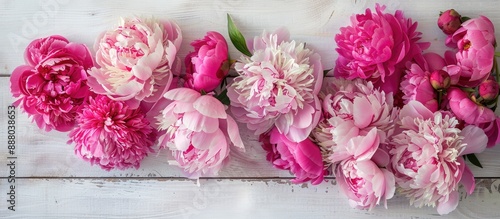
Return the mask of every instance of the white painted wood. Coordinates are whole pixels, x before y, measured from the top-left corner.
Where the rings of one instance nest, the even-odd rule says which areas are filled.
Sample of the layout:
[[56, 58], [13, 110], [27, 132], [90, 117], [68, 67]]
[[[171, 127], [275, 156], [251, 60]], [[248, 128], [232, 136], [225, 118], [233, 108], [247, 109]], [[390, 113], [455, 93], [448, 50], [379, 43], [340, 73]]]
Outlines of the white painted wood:
[[[416, 218], [498, 218], [500, 180], [485, 180], [478, 182], [476, 192], [469, 196], [461, 193], [461, 201], [455, 212], [445, 216], [439, 216], [435, 210], [429, 207], [419, 208], [411, 207], [405, 197], [398, 196], [388, 201], [388, 211], [381, 205], [370, 211], [351, 209], [346, 199], [340, 192], [334, 179], [317, 186], [294, 185], [285, 180], [200, 180], [201, 186], [197, 186], [196, 181], [186, 180], [130, 179], [126, 180], [120, 179], [23, 179], [16, 182], [16, 212], [6, 211], [6, 201], [0, 202], [0, 214], [5, 218], [38, 218], [42, 216], [50, 218], [60, 217], [83, 218], [270, 218]], [[0, 184], [1, 191], [8, 191], [3, 179]]]

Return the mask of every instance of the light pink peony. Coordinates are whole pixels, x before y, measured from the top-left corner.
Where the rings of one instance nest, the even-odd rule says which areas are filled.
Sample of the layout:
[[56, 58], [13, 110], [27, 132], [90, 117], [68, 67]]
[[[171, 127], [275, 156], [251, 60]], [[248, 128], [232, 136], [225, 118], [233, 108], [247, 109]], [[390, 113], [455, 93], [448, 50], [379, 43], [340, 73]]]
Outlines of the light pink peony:
[[297, 184], [311, 181], [311, 184], [315, 185], [323, 182], [324, 175], [328, 174], [323, 165], [322, 155], [319, 147], [309, 139], [296, 143], [289, 140], [274, 127], [270, 132], [261, 134], [259, 140], [262, 144], [262, 147], [267, 151], [267, 160], [269, 161], [277, 168], [290, 171], [296, 178], [291, 181]]
[[430, 43], [418, 43], [421, 33], [416, 31], [417, 23], [413, 23], [410, 19], [405, 18], [402, 11], [396, 11], [394, 15], [383, 12], [385, 7], [377, 4], [375, 14], [368, 8], [364, 14], [359, 14], [351, 16], [351, 26], [339, 28], [341, 32], [334, 37], [338, 47], [336, 50], [339, 54], [333, 73], [337, 76], [349, 79], [362, 78], [374, 82], [375, 86], [381, 88], [387, 93], [391, 92], [396, 93], [403, 73], [406, 62], [411, 60], [416, 55], [421, 53], [423, 49], [428, 47]]
[[281, 30], [271, 34], [265, 32], [259, 37], [255, 37], [254, 42], [249, 44], [250, 49], [253, 53], [252, 57], [242, 56], [239, 61], [235, 64], [235, 68], [239, 75], [228, 88], [227, 94], [231, 101], [231, 110], [233, 114], [240, 122], [245, 123], [249, 129], [254, 131], [257, 136], [275, 127], [290, 140], [296, 142], [302, 141], [308, 137], [311, 131], [317, 125], [320, 115], [320, 103], [317, 96], [323, 80], [323, 71], [319, 55], [306, 48], [304, 43], [298, 44], [294, 41], [288, 41], [288, 32]]
[[458, 52], [456, 54], [457, 65], [461, 67], [459, 86], [473, 87], [477, 86], [489, 76], [493, 66], [495, 49], [494, 44], [495, 46], [494, 26], [488, 18], [482, 16], [480, 17], [471, 19], [463, 23], [461, 28], [454, 33], [452, 37], [458, 48]]
[[150, 122], [146, 119], [146, 115], [138, 109], [131, 109], [127, 104], [122, 101], [116, 101], [109, 99], [107, 96], [99, 95], [94, 98], [91, 97], [88, 104], [84, 105], [82, 110], [77, 116], [78, 126], [69, 133], [70, 139], [69, 143], [75, 142], [75, 153], [81, 158], [91, 163], [92, 165], [97, 164], [107, 171], [115, 168], [124, 169], [132, 167], [139, 168], [141, 162], [149, 153], [153, 152], [152, 146], [156, 143], [156, 131], [151, 127]]
[[359, 79], [351, 80], [339, 79], [335, 79], [325, 83], [324, 89], [331, 92], [324, 94], [323, 102], [324, 120], [320, 125], [322, 129], [315, 129], [314, 135], [323, 149], [326, 156], [326, 163], [335, 164], [343, 160], [350, 158], [367, 160], [372, 158], [379, 149], [381, 144], [387, 144], [394, 130], [394, 124], [397, 114], [397, 109], [393, 107], [393, 99], [391, 94], [387, 94], [374, 88], [372, 83]]
[[158, 118], [160, 131], [166, 131], [166, 133], [160, 136], [160, 147], [167, 147], [171, 150], [175, 160], [168, 163], [181, 167], [191, 178], [197, 178], [201, 176], [214, 175], [219, 171], [226, 162], [230, 150], [229, 146], [233, 145], [241, 149], [244, 148], [238, 129], [236, 122], [230, 116], [226, 114], [225, 107], [221, 102], [211, 95], [202, 95], [197, 91], [187, 88], [176, 88], [165, 93], [164, 97], [173, 101], [164, 109]]
[[376, 163], [370, 160], [357, 160], [352, 158], [341, 161], [335, 168], [335, 175], [341, 191], [349, 198], [349, 203], [353, 208], [364, 209], [372, 209], [381, 202], [382, 202], [387, 209], [387, 204], [386, 200], [392, 198], [395, 192], [395, 179], [393, 174], [384, 168], [379, 168]]
[[207, 93], [212, 91], [218, 86], [228, 73], [230, 65], [228, 59], [228, 47], [224, 38], [219, 32], [209, 31], [203, 39], [193, 41], [191, 44], [194, 47], [195, 51], [188, 54], [185, 59], [186, 71], [186, 76], [185, 87], [191, 88], [198, 91], [203, 91]]
[[464, 91], [456, 87], [452, 87], [448, 89], [447, 96], [448, 106], [458, 119], [465, 121], [465, 123], [470, 124], [477, 125], [483, 123], [487, 123], [495, 120], [496, 116], [492, 110], [487, 107], [477, 103], [469, 98], [469, 95]]
[[137, 108], [141, 101], [150, 102], [155, 102], [160, 99], [168, 87], [172, 79], [172, 75], [180, 71], [180, 63], [176, 55], [180, 47], [182, 39], [180, 28], [174, 22], [163, 22], [153, 19], [143, 19], [135, 18], [123, 18], [116, 29], [105, 32], [98, 40], [95, 45], [96, 55], [96, 61], [100, 68], [94, 68], [90, 71], [89, 84], [93, 91], [99, 94], [106, 95], [114, 100], [125, 101], [132, 107]]
[[53, 129], [60, 131], [69, 131], [75, 126], [75, 118], [83, 103], [90, 94], [89, 88], [87, 85], [87, 74], [86, 70], [90, 69], [93, 65], [92, 57], [87, 47], [83, 44], [71, 43], [65, 38], [57, 35], [47, 37], [35, 40], [29, 44], [25, 51], [25, 59], [27, 64], [18, 67], [13, 71], [10, 79], [12, 96], [17, 99], [14, 103], [15, 106], [19, 106], [32, 117], [37, 124], [39, 128], [49, 131]]
[[428, 206], [437, 207], [438, 214], [446, 214], [454, 210], [458, 206], [459, 196], [457, 191], [459, 183], [463, 183], [470, 194], [474, 189], [474, 179], [461, 156], [470, 153], [481, 153], [486, 147], [487, 137], [480, 128], [470, 125], [461, 130], [458, 127], [459, 121], [449, 113], [438, 111], [433, 113], [418, 101], [411, 101], [402, 108], [399, 115], [401, 132], [392, 138], [392, 148], [389, 152], [391, 156], [391, 166], [400, 192], [410, 198], [410, 204], [417, 207]]

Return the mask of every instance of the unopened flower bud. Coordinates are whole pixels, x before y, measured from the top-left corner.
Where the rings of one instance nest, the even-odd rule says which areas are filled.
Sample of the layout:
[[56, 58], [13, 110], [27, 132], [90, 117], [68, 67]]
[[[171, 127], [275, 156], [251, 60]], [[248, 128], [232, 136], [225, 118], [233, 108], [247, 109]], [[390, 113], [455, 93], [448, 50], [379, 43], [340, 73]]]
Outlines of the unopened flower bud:
[[439, 28], [446, 34], [449, 35], [453, 34], [461, 25], [461, 16], [458, 12], [453, 9], [450, 9], [440, 14], [440, 16], [437, 23]]
[[437, 90], [446, 89], [450, 86], [451, 80], [449, 75], [446, 71], [442, 70], [437, 70], [433, 72], [432, 72], [430, 76], [430, 82], [433, 88]]
[[493, 77], [490, 77], [479, 85], [479, 93], [481, 97], [485, 100], [491, 100], [495, 99], [498, 95], [500, 87]]

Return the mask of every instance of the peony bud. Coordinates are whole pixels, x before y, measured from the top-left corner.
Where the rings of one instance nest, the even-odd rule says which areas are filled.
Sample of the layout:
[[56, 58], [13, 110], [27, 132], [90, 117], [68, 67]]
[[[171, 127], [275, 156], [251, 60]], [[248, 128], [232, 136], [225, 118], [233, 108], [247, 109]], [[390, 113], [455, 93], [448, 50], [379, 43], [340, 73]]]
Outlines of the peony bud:
[[433, 88], [437, 90], [446, 89], [450, 86], [450, 84], [451, 80], [449, 75], [446, 71], [442, 70], [436, 70], [438, 71], [433, 71], [430, 76], [430, 82]]
[[458, 12], [453, 9], [450, 9], [440, 14], [440, 16], [437, 23], [439, 28], [446, 34], [449, 35], [453, 34], [461, 25], [461, 16]]
[[497, 83], [493, 77], [490, 77], [479, 85], [479, 93], [481, 97], [485, 100], [491, 100], [495, 99], [498, 95], [500, 87], [499, 86], [498, 81]]

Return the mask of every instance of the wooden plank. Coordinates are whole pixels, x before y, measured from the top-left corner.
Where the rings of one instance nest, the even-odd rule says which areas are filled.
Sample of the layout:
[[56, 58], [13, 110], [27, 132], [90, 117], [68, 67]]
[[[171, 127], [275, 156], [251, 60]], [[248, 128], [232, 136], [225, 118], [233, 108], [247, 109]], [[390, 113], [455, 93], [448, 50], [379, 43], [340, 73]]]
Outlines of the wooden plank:
[[[441, 53], [445, 50], [444, 41], [445, 37], [437, 27], [436, 22], [439, 12], [453, 7], [463, 14], [472, 17], [482, 14], [486, 15], [495, 23], [500, 23], [500, 16], [497, 12], [497, 0], [468, 1], [464, 0], [436, 2], [432, 0], [410, 1], [384, 0], [375, 1], [369, 0], [334, 1], [330, 0], [306, 1], [295, 0], [283, 1], [268, 1], [264, 0], [248, 1], [241, 0], [235, 1], [222, 0], [209, 2], [201, 0], [166, 1], [143, 1], [122, 3], [122, 1], [86, 1], [48, 0], [32, 2], [0, 0], [0, 16], [2, 32], [0, 36], [0, 74], [10, 74], [15, 67], [23, 63], [23, 51], [30, 41], [36, 38], [57, 34], [65, 36], [72, 41], [86, 43], [91, 49], [96, 37], [102, 32], [114, 26], [120, 16], [142, 15], [174, 20], [179, 24], [183, 32], [184, 40], [179, 56], [184, 57], [190, 49], [189, 42], [204, 35], [209, 30], [219, 31], [227, 37], [226, 22], [226, 13], [230, 13], [245, 36], [252, 37], [259, 34], [265, 29], [272, 31], [282, 26], [287, 27], [290, 31], [292, 39], [306, 43], [321, 55], [325, 69], [333, 68], [336, 57], [334, 35], [339, 32], [340, 27], [348, 25], [349, 17], [354, 13], [361, 13], [368, 7], [373, 8], [376, 2], [387, 5], [389, 12], [400, 8], [408, 16], [419, 22], [419, 30], [424, 32], [423, 40], [434, 42], [431, 50]], [[239, 53], [231, 46], [230, 55], [234, 58], [239, 57]]]
[[[318, 186], [294, 185], [285, 180], [200, 180], [200, 186], [193, 180], [133, 179], [17, 179], [15, 187], [15, 212], [7, 209], [10, 204], [5, 201], [0, 202], [0, 214], [5, 218], [38, 218], [42, 215], [46, 217], [109, 218], [298, 218], [469, 218], [486, 218], [498, 217], [498, 213], [500, 194], [499, 190], [500, 180], [483, 180], [477, 183], [476, 192], [468, 196], [461, 194], [461, 201], [456, 211], [448, 215], [440, 217], [434, 208], [413, 208], [405, 197], [398, 196], [388, 201], [388, 211], [379, 205], [373, 211], [352, 210], [344, 196], [340, 193], [335, 181], [331, 180]], [[1, 180], [2, 201], [9, 198], [4, 191], [8, 191], [6, 180]]]
[[[167, 151], [163, 150], [146, 158], [139, 169], [105, 171], [96, 166], [91, 166], [74, 155], [73, 146], [66, 144], [68, 140], [67, 134], [54, 131], [48, 132], [41, 130], [23, 113], [17, 109], [17, 133], [16, 155], [18, 159], [18, 176], [27, 177], [178, 177], [183, 176], [182, 172], [176, 167], [168, 165], [167, 156]], [[246, 153], [235, 153], [231, 154], [229, 165], [220, 172], [219, 177], [292, 177], [288, 172], [275, 169], [265, 158], [265, 153], [258, 141], [258, 137], [254, 135], [243, 125], [239, 124], [242, 137], [246, 147]], [[476, 177], [500, 177], [500, 163], [497, 158], [500, 157], [500, 147], [496, 147], [478, 155], [484, 167], [483, 169], [474, 167], [472, 169]], [[8, 107], [13, 100], [8, 91], [1, 94], [0, 112], [5, 115]], [[0, 87], [8, 87], [9, 82], [7, 77], [0, 77]], [[1, 146], [0, 155], [7, 155], [8, 151], [7, 146]], [[0, 168], [0, 176], [5, 176], [8, 170], [7, 168]], [[6, 117], [2, 116], [0, 120], [0, 125], [7, 125]], [[0, 156], [0, 163], [7, 163], [7, 156]], [[7, 133], [3, 131], [0, 134], [0, 139], [7, 139]]]

